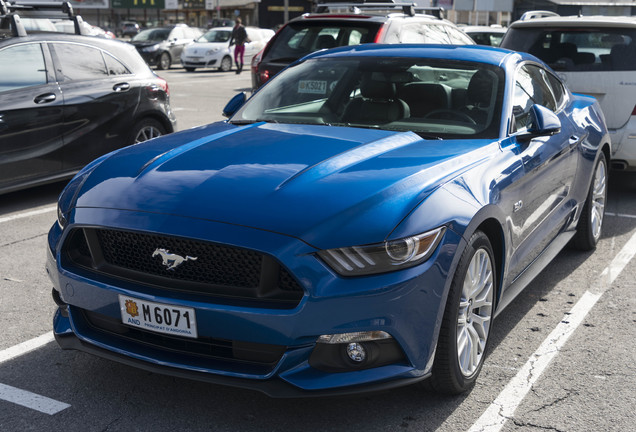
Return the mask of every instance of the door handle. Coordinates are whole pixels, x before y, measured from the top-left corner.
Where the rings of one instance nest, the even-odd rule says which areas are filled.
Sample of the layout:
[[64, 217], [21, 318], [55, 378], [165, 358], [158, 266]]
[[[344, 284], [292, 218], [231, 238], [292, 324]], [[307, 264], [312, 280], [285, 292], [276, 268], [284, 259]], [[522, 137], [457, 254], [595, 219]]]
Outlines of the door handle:
[[121, 92], [128, 91], [130, 88], [130, 84], [128, 83], [118, 83], [113, 86], [113, 90], [116, 92]]
[[35, 97], [33, 101], [37, 104], [41, 104], [48, 103], [52, 102], [56, 100], [56, 95], [53, 93], [47, 93]]

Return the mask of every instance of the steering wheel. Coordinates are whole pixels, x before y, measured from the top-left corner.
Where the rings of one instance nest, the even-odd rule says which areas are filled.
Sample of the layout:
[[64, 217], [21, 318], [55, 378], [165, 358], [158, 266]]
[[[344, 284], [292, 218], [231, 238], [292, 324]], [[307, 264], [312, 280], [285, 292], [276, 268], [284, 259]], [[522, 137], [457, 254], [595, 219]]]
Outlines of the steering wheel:
[[462, 112], [448, 109], [438, 109], [430, 112], [423, 117], [426, 118], [430, 118], [447, 119], [452, 120], [454, 119], [462, 121], [473, 124], [477, 124], [475, 120], [467, 114]]

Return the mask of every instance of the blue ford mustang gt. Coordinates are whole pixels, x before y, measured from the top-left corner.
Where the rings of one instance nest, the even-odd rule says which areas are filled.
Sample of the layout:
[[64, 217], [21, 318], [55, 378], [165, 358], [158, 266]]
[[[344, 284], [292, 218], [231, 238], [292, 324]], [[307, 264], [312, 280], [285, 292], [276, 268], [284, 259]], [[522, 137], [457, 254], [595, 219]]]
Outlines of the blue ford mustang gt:
[[58, 222], [49, 230], [47, 270], [54, 284], [53, 297], [59, 307], [54, 318], [54, 333], [61, 348], [80, 350], [159, 373], [260, 390], [274, 396], [339, 394], [391, 387], [425, 380], [441, 393], [459, 393], [471, 388], [481, 371], [495, 317], [568, 243], [585, 250], [594, 249], [600, 237], [604, 213], [610, 139], [596, 99], [571, 93], [548, 67], [530, 55], [494, 48], [471, 46], [395, 46], [371, 44], [319, 52], [294, 63], [246, 101], [240, 93], [225, 108], [229, 120], [158, 138], [108, 154], [86, 166], [68, 185], [59, 198]]

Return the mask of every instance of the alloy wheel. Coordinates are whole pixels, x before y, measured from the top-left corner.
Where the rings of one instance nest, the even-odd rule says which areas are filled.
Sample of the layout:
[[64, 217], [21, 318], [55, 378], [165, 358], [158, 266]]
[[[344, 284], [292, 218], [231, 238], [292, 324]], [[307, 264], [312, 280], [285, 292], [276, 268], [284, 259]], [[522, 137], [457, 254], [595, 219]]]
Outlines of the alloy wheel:
[[457, 353], [460, 369], [463, 375], [468, 377], [474, 374], [478, 369], [484, 354], [492, 318], [494, 290], [493, 265], [488, 253], [485, 249], [481, 248], [476, 251], [471, 260], [466, 273], [461, 293], [457, 323]]

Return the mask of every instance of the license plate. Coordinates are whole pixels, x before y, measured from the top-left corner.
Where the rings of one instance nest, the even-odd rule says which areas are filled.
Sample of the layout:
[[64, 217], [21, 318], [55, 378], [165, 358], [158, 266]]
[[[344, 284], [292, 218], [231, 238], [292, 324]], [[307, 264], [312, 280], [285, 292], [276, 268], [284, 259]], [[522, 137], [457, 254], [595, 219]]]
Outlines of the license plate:
[[193, 61], [197, 62], [202, 60], [202, 57], [187, 57], [187, 60], [192, 61]]
[[192, 338], [197, 338], [197, 331], [195, 310], [190, 308], [146, 301], [127, 296], [119, 295], [119, 299], [122, 322], [127, 325], [155, 332]]

